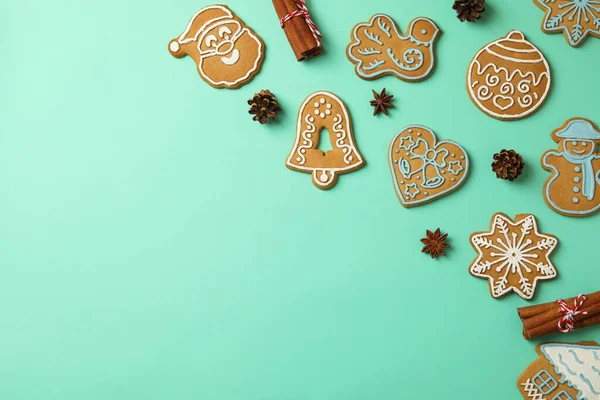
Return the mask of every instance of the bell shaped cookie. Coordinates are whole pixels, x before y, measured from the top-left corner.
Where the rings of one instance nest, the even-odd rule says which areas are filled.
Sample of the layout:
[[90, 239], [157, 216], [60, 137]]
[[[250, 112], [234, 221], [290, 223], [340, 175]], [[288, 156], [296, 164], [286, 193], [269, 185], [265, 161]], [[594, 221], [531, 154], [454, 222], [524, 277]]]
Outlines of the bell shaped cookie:
[[[339, 176], [359, 169], [364, 166], [365, 161], [356, 146], [353, 135], [352, 124], [348, 110], [344, 103], [334, 94], [322, 91], [310, 95], [303, 103], [299, 112], [295, 142], [286, 162], [286, 166], [290, 169], [311, 174], [314, 185], [320, 189], [327, 190], [335, 186]], [[329, 132], [332, 149], [326, 152], [319, 149], [320, 136], [324, 128]]]
[[236, 89], [251, 81], [261, 68], [264, 58], [265, 46], [260, 37], [227, 7], [223, 5], [212, 5], [204, 8], [194, 15], [185, 30], [180, 36], [169, 43], [169, 51], [175, 58], [181, 58], [187, 55], [193, 58], [197, 65], [198, 72], [203, 80], [215, 88], [221, 88]]

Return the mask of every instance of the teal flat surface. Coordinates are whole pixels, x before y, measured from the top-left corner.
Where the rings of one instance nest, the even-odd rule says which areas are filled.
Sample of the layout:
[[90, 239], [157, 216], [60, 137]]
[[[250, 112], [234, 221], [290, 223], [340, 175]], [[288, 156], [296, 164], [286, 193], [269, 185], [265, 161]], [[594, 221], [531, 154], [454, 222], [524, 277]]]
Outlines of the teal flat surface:
[[[170, 40], [182, 32], [190, 17], [207, 3], [195, 1], [56, 1], [24, 0], [7, 2], [1, 6], [0, 150], [0, 398], [11, 400], [130, 400], [145, 399], [274, 400], [520, 399], [515, 379], [536, 357], [535, 344], [522, 339], [517, 307], [600, 290], [600, 271], [597, 252], [600, 215], [575, 220], [551, 212], [542, 198], [542, 185], [549, 174], [539, 166], [542, 152], [556, 147], [549, 134], [571, 117], [582, 116], [600, 123], [598, 66], [600, 62], [600, 39], [590, 38], [578, 49], [571, 48], [562, 35], [546, 35], [539, 27], [545, 14], [530, 1], [491, 1], [483, 20], [475, 24], [459, 23], [449, 1], [312, 1], [308, 4], [324, 36], [326, 55], [297, 64], [269, 1], [228, 0], [232, 10], [261, 35], [268, 48], [262, 73], [238, 91], [214, 90], [198, 77], [192, 59], [175, 60], [166, 49]], [[516, 28], [545, 53], [553, 72], [553, 89], [547, 102], [534, 116], [518, 122], [496, 121], [474, 107], [465, 88], [466, 68], [479, 48]], [[490, 296], [486, 281], [469, 276], [468, 267], [476, 256], [468, 240], [470, 233], [487, 229], [493, 213], [535, 213], [542, 231], [556, 235], [561, 243], [553, 258], [560, 278], [540, 283], [533, 303], [512, 294], [498, 301]], [[353, 26], [379, 12], [391, 15], [403, 30], [418, 15], [432, 18], [444, 32], [437, 43], [438, 65], [432, 76], [422, 83], [406, 83], [391, 77], [369, 82], [358, 79], [344, 53]], [[305, 98], [319, 89], [340, 95], [351, 111], [357, 144], [368, 166], [341, 178], [334, 189], [326, 193], [314, 187], [309, 175], [289, 170], [283, 165], [294, 141], [297, 110]], [[403, 126], [425, 124], [441, 138], [455, 140], [469, 152], [472, 174], [459, 191], [423, 207], [404, 209], [395, 196], [387, 161], [388, 143]], [[285, 110], [274, 124], [263, 126], [250, 120], [246, 99], [266, 88], [275, 92]], [[528, 165], [523, 176], [514, 183], [497, 180], [490, 168], [492, 155], [504, 147], [519, 150]], [[439, 227], [449, 233], [452, 246], [447, 257], [435, 261], [420, 252], [425, 230]], [[371, 90], [385, 87], [397, 98], [390, 117], [372, 117]], [[546, 340], [600, 340], [599, 326]]]

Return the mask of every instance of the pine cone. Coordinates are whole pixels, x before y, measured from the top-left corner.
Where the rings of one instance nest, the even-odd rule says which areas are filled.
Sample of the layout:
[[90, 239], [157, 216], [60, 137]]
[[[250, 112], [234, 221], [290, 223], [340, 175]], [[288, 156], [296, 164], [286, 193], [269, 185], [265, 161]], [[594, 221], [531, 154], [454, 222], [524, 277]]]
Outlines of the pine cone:
[[276, 99], [275, 95], [268, 90], [261, 90], [260, 93], [255, 94], [252, 99], [248, 100], [248, 103], [251, 107], [248, 114], [254, 114], [253, 120], [261, 123], [259, 124], [267, 124], [270, 120], [274, 120], [277, 114], [281, 109]]
[[464, 22], [466, 19], [470, 22], [474, 22], [479, 19], [480, 19], [481, 15], [485, 10], [485, 0], [455, 0], [453, 7], [453, 9], [457, 11], [457, 18]]
[[492, 169], [496, 174], [497, 178], [512, 181], [514, 181], [517, 177], [521, 175], [524, 165], [525, 165], [521, 156], [516, 151], [503, 149], [501, 152], [494, 155], [494, 163], [492, 163]]

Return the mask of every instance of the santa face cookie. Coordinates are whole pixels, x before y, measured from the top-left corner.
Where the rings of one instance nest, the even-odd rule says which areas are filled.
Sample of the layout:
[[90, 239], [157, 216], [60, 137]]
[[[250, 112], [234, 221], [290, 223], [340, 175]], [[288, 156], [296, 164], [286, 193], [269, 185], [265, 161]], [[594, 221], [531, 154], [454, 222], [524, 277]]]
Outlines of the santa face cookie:
[[551, 176], [546, 182], [544, 188], [544, 197], [547, 204], [555, 211], [566, 216], [581, 217], [588, 216], [600, 210], [600, 155], [598, 148], [600, 141], [600, 131], [591, 121], [581, 118], [573, 118], [552, 133], [553, 140], [558, 143], [558, 150], [549, 150], [542, 156], [541, 165], [546, 170], [552, 172]]
[[557, 272], [549, 257], [558, 244], [557, 238], [551, 235], [539, 233], [535, 216], [531, 215], [518, 215], [514, 222], [503, 213], [498, 213], [493, 216], [490, 231], [471, 234], [470, 241], [478, 255], [470, 267], [471, 275], [488, 280], [491, 295], [495, 298], [499, 298], [513, 291], [523, 298], [529, 300], [533, 298], [536, 287], [538, 281], [552, 279], [557, 276]]
[[519, 390], [525, 400], [587, 400], [600, 399], [600, 345], [595, 342], [580, 342], [578, 343], [547, 343], [538, 345], [535, 350], [539, 356], [521, 375], [516, 382]]
[[563, 33], [569, 44], [573, 47], [579, 47], [588, 36], [592, 36], [600, 38], [600, 3], [596, 0], [534, 0], [534, 3], [546, 13], [542, 23], [542, 30], [546, 33]]
[[351, 36], [351, 42], [347, 48], [347, 58], [355, 64], [355, 72], [362, 79], [370, 80], [389, 75], [393, 75], [405, 81], [420, 81], [428, 77], [434, 69], [435, 62], [434, 51], [434, 45], [441, 32], [431, 19], [420, 17], [411, 21], [406, 36], [400, 33], [394, 21], [388, 16], [384, 14], [377, 14], [372, 17], [369, 22], [356, 25], [353, 29]]
[[[293, 170], [312, 174], [314, 186], [324, 190], [334, 187], [339, 176], [356, 170], [364, 166], [365, 162], [354, 142], [351, 119], [348, 110], [343, 102], [334, 94], [327, 92], [318, 92], [311, 95], [305, 100], [300, 109], [297, 124], [297, 135], [292, 149], [286, 161], [286, 166]], [[332, 150], [324, 152], [318, 148], [321, 133], [323, 129], [328, 129]]]
[[524, 118], [536, 112], [546, 99], [551, 86], [551, 76], [549, 66], [544, 56], [534, 45], [527, 41], [522, 33], [518, 31], [511, 31], [507, 36], [489, 44], [479, 51], [470, 64], [467, 76], [467, 86], [470, 97], [477, 107], [488, 115], [501, 120], [516, 120]]
[[421, 205], [448, 194], [455, 190], [463, 184], [469, 172], [469, 160], [466, 152], [460, 145], [448, 140], [438, 142], [434, 133], [424, 126], [414, 125], [405, 128], [396, 135], [389, 146], [389, 163], [396, 193], [402, 205], [407, 208]]
[[180, 36], [169, 43], [169, 51], [175, 58], [181, 58], [187, 55], [193, 58], [197, 65], [198, 71], [202, 79], [215, 88], [221, 88], [236, 89], [251, 81], [261, 68], [264, 56], [264, 44], [259, 36], [249, 27], [244, 24], [228, 7], [221, 5], [214, 5], [202, 9], [192, 18], [184, 32]]

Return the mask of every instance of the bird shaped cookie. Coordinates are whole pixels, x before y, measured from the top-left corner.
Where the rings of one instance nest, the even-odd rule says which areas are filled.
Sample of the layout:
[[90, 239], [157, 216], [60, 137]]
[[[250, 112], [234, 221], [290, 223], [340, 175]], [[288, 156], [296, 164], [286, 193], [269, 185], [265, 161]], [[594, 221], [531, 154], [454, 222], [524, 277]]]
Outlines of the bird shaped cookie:
[[420, 81], [426, 79], [432, 72], [435, 66], [434, 45], [441, 32], [437, 25], [430, 19], [422, 17], [416, 18], [410, 22], [406, 35], [402, 35], [394, 21], [388, 16], [384, 14], [376, 14], [366, 23], [360, 23], [353, 28], [351, 35], [351, 42], [347, 48], [347, 57], [355, 66], [355, 72], [361, 79], [372, 80], [383, 76], [392, 75], [404, 81]]

